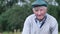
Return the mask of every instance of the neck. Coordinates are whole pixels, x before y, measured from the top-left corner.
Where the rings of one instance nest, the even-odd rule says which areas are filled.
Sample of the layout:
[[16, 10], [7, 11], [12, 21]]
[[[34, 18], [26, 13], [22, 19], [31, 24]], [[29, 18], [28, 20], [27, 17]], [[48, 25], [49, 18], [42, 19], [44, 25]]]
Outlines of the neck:
[[36, 19], [39, 20], [41, 22], [44, 18], [44, 17], [41, 19]]

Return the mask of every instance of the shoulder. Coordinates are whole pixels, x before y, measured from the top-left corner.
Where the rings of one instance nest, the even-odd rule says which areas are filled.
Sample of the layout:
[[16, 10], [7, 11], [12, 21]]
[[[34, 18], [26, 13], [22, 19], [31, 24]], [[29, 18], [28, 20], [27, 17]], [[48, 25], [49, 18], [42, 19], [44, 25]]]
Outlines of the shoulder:
[[34, 14], [30, 14], [32, 15], [29, 15], [26, 19], [24, 23], [26, 25], [27, 24], [31, 25], [31, 22], [34, 17]]
[[56, 18], [51, 15], [47, 14], [46, 13], [47, 17], [47, 18], [51, 25], [55, 25], [58, 24]]
[[49, 14], [46, 14], [48, 19], [53, 21], [57, 21], [56, 18]]

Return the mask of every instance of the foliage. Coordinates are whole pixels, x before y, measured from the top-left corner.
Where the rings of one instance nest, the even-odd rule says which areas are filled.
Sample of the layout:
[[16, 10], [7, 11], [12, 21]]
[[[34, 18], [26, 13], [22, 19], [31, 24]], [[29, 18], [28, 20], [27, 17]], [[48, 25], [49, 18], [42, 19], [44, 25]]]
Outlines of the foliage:
[[[0, 32], [8, 30], [7, 31], [11, 31], [15, 29], [20, 29], [22, 32], [23, 25], [26, 18], [26, 17], [34, 12], [32, 12], [31, 4], [28, 4], [21, 7], [17, 5], [13, 5], [17, 3], [17, 1], [14, 0], [12, 1], [12, 0], [9, 2], [6, 0], [8, 3], [6, 4], [2, 2], [6, 2], [4, 0], [0, 0], [1, 3], [0, 3]], [[53, 16], [57, 19], [59, 25], [60, 26], [60, 6], [52, 6], [52, 5], [50, 5], [48, 6], [48, 13]], [[32, 3], [34, 0], [31, 0]], [[20, 0], [24, 2], [24, 0]], [[59, 31], [60, 31], [60, 27], [59, 27]], [[58, 3], [60, 3], [58, 2]], [[4, 5], [2, 6], [2, 5]], [[58, 0], [59, 1], [59, 0]]]

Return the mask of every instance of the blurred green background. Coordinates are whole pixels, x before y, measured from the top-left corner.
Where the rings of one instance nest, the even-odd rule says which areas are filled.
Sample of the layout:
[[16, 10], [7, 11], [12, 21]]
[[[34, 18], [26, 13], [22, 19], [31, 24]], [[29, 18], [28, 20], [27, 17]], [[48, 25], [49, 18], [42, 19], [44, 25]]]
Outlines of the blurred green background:
[[[27, 16], [33, 13], [32, 10], [31, 3], [35, 0], [28, 0], [30, 1], [26, 0], [0, 0], [0, 33], [3, 33], [1, 32], [6, 33], [6, 30], [8, 32], [12, 31], [11, 32], [17, 31], [20, 32], [22, 31], [24, 22]], [[58, 22], [58, 26], [59, 30], [58, 28], [59, 32], [60, 32], [60, 0], [56, 0], [56, 1], [59, 5], [58, 6], [52, 5], [49, 4], [48, 7], [48, 13], [56, 18]], [[19, 30], [20, 31], [18, 31], [18, 30]]]

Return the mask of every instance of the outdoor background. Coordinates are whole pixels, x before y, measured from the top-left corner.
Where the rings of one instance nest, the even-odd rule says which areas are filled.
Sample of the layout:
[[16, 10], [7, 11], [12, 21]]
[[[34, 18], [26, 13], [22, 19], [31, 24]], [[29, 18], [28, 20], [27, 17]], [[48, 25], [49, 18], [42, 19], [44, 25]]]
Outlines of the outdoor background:
[[[8, 34], [8, 33], [12, 34], [16, 34], [21, 33], [21, 30], [22, 32], [24, 22], [27, 16], [33, 13], [32, 10], [31, 3], [35, 0], [0, 0], [0, 34], [4, 33], [2, 34]], [[56, 18], [58, 22], [58, 26], [59, 30], [58, 28], [59, 32], [60, 32], [60, 0], [50, 0], [52, 1], [45, 0], [47, 1], [49, 5], [48, 6], [48, 13]]]

